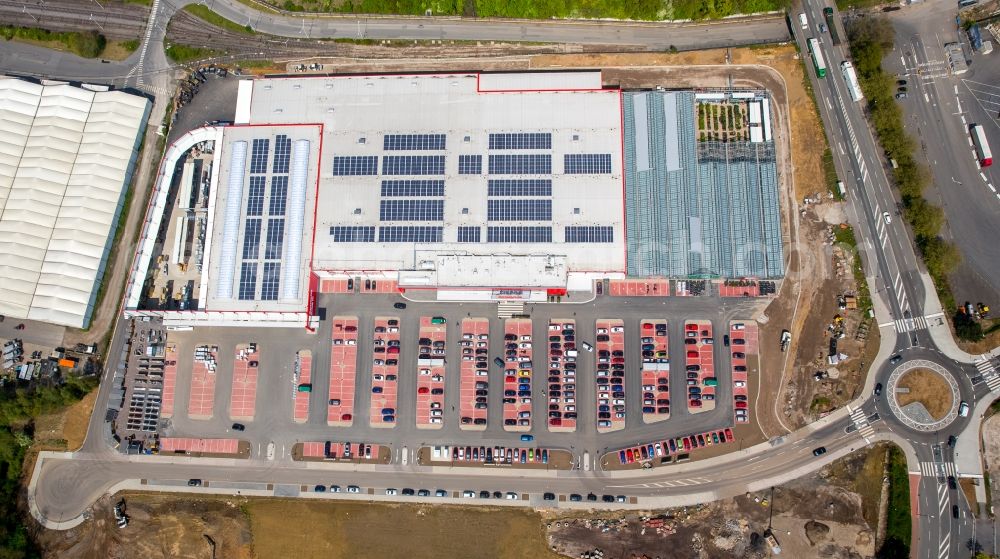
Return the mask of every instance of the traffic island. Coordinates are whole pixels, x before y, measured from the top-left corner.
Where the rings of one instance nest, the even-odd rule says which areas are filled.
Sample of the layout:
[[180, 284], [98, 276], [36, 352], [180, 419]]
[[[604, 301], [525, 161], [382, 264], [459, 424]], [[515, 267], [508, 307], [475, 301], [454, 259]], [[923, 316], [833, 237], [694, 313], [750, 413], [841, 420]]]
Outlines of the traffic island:
[[951, 373], [939, 364], [925, 360], [915, 360], [903, 364], [892, 373], [887, 382], [887, 398], [893, 414], [909, 427], [919, 431], [937, 431], [947, 426], [957, 417], [960, 398], [958, 385]]

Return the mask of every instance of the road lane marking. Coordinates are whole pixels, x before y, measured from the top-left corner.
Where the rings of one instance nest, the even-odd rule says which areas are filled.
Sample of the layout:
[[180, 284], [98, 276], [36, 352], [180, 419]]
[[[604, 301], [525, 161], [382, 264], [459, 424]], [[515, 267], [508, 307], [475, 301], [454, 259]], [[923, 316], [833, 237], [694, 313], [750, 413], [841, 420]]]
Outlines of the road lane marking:
[[982, 172], [979, 173], [981, 177], [984, 182], [988, 182], [988, 180], [984, 173]]

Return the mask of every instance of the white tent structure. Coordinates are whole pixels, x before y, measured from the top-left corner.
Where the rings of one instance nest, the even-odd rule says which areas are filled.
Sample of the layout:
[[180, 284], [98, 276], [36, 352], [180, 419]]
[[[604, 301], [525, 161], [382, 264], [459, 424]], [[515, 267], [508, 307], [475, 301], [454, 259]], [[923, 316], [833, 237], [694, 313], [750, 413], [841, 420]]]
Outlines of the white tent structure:
[[36, 83], [0, 76], [0, 314], [80, 328], [88, 325], [124, 198], [136, 161], [141, 135], [150, 107], [148, 99], [98, 86], [77, 87], [59, 82]]

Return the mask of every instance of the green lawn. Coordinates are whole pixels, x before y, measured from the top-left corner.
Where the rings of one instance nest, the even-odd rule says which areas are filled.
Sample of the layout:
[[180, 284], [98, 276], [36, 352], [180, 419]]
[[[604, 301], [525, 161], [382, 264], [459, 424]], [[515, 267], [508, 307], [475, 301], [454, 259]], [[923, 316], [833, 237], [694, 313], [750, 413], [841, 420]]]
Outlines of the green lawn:
[[889, 497], [886, 538], [877, 551], [876, 556], [880, 559], [909, 559], [909, 549], [912, 533], [912, 522], [910, 504], [909, 479], [905, 456], [898, 447], [894, 446], [890, 448], [889, 461]]
[[257, 33], [247, 25], [242, 25], [227, 19], [212, 11], [206, 6], [199, 4], [193, 4], [183, 7], [185, 11], [219, 28], [241, 34], [252, 35]]

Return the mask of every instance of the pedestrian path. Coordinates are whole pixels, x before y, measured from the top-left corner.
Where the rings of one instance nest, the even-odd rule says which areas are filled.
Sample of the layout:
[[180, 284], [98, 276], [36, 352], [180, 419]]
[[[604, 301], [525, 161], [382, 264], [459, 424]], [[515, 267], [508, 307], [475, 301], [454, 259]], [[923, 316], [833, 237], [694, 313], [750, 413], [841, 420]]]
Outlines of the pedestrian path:
[[1000, 376], [992, 360], [988, 359], [976, 364], [976, 368], [983, 377], [983, 378], [991, 392], [1000, 392]]
[[[939, 477], [956, 476], [956, 468], [954, 462], [941, 462], [925, 461], [920, 463], [921, 475], [927, 477]], [[946, 485], [943, 486], [947, 489]]]
[[862, 408], [857, 408], [850, 411], [850, 416], [858, 431], [866, 441], [866, 443], [870, 443], [869, 437], [870, 437], [874, 434], [874, 430], [871, 426]]

